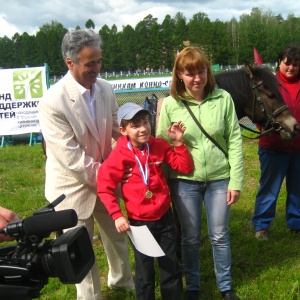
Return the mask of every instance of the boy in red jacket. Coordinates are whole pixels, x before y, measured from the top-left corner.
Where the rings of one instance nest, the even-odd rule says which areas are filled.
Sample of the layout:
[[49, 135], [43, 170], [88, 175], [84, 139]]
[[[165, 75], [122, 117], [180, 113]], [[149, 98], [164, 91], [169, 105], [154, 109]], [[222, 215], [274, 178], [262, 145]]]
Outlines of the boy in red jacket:
[[[192, 172], [194, 167], [192, 159], [187, 148], [182, 142], [182, 137], [185, 130], [184, 124], [179, 120], [167, 129], [168, 135], [173, 143], [173, 148], [164, 139], [151, 137], [151, 130], [149, 120], [149, 111], [134, 103], [129, 102], [121, 106], [118, 111], [118, 120], [122, 136], [118, 140], [115, 148], [104, 162], [99, 170], [98, 177], [98, 195], [115, 222], [116, 228], [120, 234], [130, 230], [130, 225], [137, 226], [146, 225], [166, 255], [158, 258], [158, 262], [160, 270], [160, 287], [162, 299], [167, 300], [179, 300], [182, 296], [182, 276], [181, 269], [177, 261], [176, 254], [175, 228], [171, 206], [171, 200], [167, 183], [162, 167], [163, 162], [179, 172], [186, 174]], [[135, 260], [135, 284], [137, 300], [155, 300], [155, 281], [154, 258], [140, 253], [133, 245]], [[121, 182], [122, 193], [128, 217], [128, 220], [122, 212], [114, 191]], [[125, 169], [128, 164], [132, 169], [132, 175], [126, 183], [122, 182]]]

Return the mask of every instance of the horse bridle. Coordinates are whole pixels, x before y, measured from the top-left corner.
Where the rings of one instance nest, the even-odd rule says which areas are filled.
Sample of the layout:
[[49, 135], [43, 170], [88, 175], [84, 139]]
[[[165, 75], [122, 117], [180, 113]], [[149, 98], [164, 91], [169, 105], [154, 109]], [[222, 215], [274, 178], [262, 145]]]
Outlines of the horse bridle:
[[277, 123], [274, 118], [275, 118], [288, 108], [286, 104], [272, 112], [268, 111], [268, 110], [263, 100], [260, 95], [258, 88], [263, 85], [263, 81], [259, 81], [256, 85], [252, 78], [251, 80], [252, 82], [251, 92], [252, 90], [254, 94], [253, 100], [252, 115], [251, 121], [253, 121], [254, 117], [256, 100], [257, 101], [261, 110], [264, 114], [264, 115], [267, 120], [265, 127], [267, 128], [271, 125], [270, 129], [266, 130], [262, 133], [258, 137], [269, 134], [270, 132], [274, 131], [278, 132], [283, 129], [278, 121]]

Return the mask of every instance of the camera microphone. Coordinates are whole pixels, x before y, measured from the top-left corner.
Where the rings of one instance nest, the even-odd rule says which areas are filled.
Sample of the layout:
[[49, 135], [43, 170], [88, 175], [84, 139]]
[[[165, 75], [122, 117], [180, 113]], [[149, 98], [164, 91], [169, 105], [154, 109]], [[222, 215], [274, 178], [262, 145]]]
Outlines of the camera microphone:
[[1, 230], [0, 232], [10, 236], [15, 237], [25, 234], [29, 236], [37, 235], [37, 236], [41, 235], [42, 237], [46, 233], [51, 233], [51, 232], [73, 227], [77, 225], [78, 219], [76, 212], [72, 209], [68, 209], [66, 210], [49, 212], [40, 214], [37, 214], [21, 220], [8, 223], [6, 227]]

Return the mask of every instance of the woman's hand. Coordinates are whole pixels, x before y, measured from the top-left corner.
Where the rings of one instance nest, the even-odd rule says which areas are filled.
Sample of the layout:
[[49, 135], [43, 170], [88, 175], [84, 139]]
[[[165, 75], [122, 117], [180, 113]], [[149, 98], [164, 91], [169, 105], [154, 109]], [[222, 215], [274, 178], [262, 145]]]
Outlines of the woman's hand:
[[238, 201], [238, 200], [240, 196], [240, 191], [234, 190], [227, 190], [227, 205], [230, 205]]

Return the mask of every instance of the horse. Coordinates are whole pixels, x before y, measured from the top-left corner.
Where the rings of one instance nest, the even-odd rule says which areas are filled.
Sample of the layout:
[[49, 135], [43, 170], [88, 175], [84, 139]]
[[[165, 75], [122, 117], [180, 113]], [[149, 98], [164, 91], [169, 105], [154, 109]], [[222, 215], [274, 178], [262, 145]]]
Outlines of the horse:
[[287, 141], [293, 139], [298, 135], [300, 130], [299, 125], [291, 112], [285, 103], [278, 88], [277, 78], [271, 70], [267, 68], [258, 66], [254, 64], [250, 65], [246, 62], [243, 68], [238, 70], [220, 73], [215, 75], [217, 85], [231, 94], [234, 103], [237, 116], [239, 120], [246, 116], [254, 123], [258, 124], [264, 129], [262, 135], [268, 134], [273, 131], [279, 133], [282, 139]]
[[[296, 137], [299, 133], [300, 129], [299, 125], [291, 112], [285, 103], [278, 88], [277, 78], [270, 69], [252, 64], [245, 63], [243, 68], [237, 70], [219, 73], [214, 76], [218, 87], [223, 89], [230, 93], [234, 103], [237, 116], [240, 121], [243, 117], [248, 117], [252, 123], [258, 124], [263, 128], [263, 132], [258, 137], [268, 134], [273, 131], [279, 134], [283, 140], [289, 141]], [[164, 99], [157, 99], [156, 95], [152, 94], [150, 98], [146, 97], [143, 106], [149, 110], [151, 114], [150, 121], [152, 133], [155, 137], [156, 126], [159, 118], [161, 104]], [[245, 127], [241, 122], [241, 127]]]

